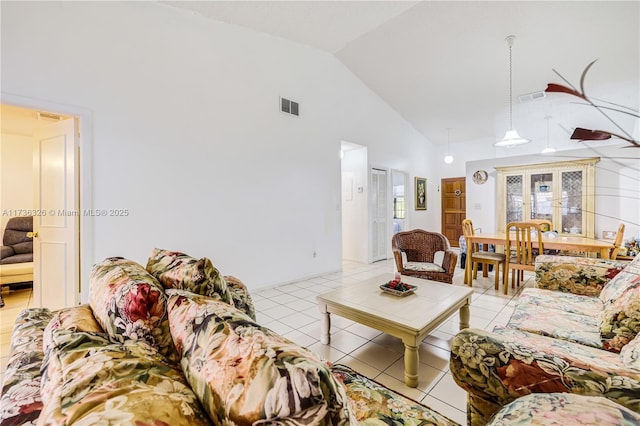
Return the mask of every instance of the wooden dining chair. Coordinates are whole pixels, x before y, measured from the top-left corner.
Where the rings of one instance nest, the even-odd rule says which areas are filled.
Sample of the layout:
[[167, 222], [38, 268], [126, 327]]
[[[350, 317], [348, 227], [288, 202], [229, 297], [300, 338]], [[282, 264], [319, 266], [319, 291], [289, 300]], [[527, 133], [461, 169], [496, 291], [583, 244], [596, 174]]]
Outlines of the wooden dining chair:
[[617, 257], [618, 253], [623, 241], [623, 237], [625, 228], [625, 224], [621, 223], [617, 231], [616, 237], [614, 241], [614, 247], [611, 249], [609, 258], [615, 260]]
[[[479, 244], [473, 242], [467, 237], [473, 237], [474, 233], [473, 225], [471, 219], [464, 219], [462, 223], [463, 231], [463, 235], [466, 241], [467, 249], [466, 261], [471, 263], [469, 268], [465, 268], [465, 277], [464, 281], [467, 285], [472, 286], [472, 280], [477, 278], [478, 263], [482, 263], [485, 269], [490, 264], [494, 265], [495, 272], [494, 283], [495, 290], [499, 290], [499, 279], [500, 265], [503, 265], [503, 285], [506, 285], [505, 276], [506, 278], [506, 268], [505, 270], [506, 255], [502, 253], [496, 253], [481, 250]], [[466, 271], [469, 271], [468, 275]]]
[[[506, 228], [506, 238], [505, 243], [506, 257], [505, 274], [512, 273], [512, 277], [511, 284], [512, 288], [520, 285], [520, 281], [524, 279], [524, 271], [534, 271], [536, 253], [543, 253], [542, 231], [539, 224], [532, 222], [510, 222]], [[508, 276], [505, 281], [504, 294], [507, 294], [507, 290]]]
[[552, 222], [548, 220], [538, 219], [532, 219], [528, 221], [530, 222], [537, 223], [542, 231], [543, 232], [553, 231], [553, 226]]

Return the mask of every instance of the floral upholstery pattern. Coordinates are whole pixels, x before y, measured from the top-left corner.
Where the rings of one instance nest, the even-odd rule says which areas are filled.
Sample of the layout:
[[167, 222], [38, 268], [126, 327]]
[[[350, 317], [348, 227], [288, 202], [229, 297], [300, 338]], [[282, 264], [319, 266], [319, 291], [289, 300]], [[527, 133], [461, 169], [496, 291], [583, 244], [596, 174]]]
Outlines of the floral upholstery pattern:
[[249, 291], [242, 281], [235, 277], [227, 275], [223, 277], [227, 283], [227, 286], [230, 291], [234, 306], [242, 311], [255, 321], [256, 320], [255, 309]]
[[44, 329], [43, 338], [43, 350], [45, 355], [53, 345], [52, 336], [53, 331], [59, 329], [65, 329], [75, 331], [86, 331], [100, 333], [104, 333], [104, 331], [95, 318], [89, 304], [77, 306], [69, 308], [65, 308], [54, 312], [52, 318]]
[[163, 286], [140, 265], [133, 261], [118, 257], [112, 257], [94, 265], [90, 279], [90, 292], [89, 303], [95, 317], [100, 325], [114, 342], [122, 342], [127, 339], [144, 341], [157, 348], [161, 354], [174, 361], [178, 361], [171, 338], [166, 311], [166, 297]]
[[42, 409], [42, 402], [40, 394], [41, 384], [41, 376], [40, 369], [44, 355], [42, 346], [43, 342], [43, 331], [52, 316], [51, 312], [45, 308], [34, 308], [21, 311], [15, 321], [11, 339], [11, 346], [7, 369], [4, 374], [0, 404], [0, 425], [35, 425]]
[[590, 316], [577, 313], [567, 312], [561, 309], [556, 309], [546, 306], [542, 306], [534, 304], [525, 304], [518, 304], [507, 325], [508, 327], [535, 333], [542, 335], [576, 342], [581, 344], [598, 348], [603, 347], [598, 326], [597, 316]]
[[604, 396], [636, 412], [640, 412], [640, 339], [637, 335], [640, 315], [640, 305], [637, 273], [640, 262], [635, 261], [619, 270], [617, 265], [623, 263], [597, 259], [542, 255], [536, 262], [536, 288], [523, 290], [506, 328], [497, 326], [492, 332], [470, 329], [463, 330], [455, 337], [451, 352], [451, 370], [456, 382], [468, 392], [468, 417], [472, 424], [484, 425], [496, 411], [522, 395], [559, 392], [586, 395]]
[[223, 277], [208, 258], [197, 259], [180, 252], [164, 250], [155, 248], [152, 252], [146, 266], [147, 271], [152, 275], [167, 289], [175, 288], [189, 291], [193, 293], [221, 300], [226, 303], [232, 304], [232, 296]]
[[559, 310], [565, 312], [596, 317], [600, 314], [604, 306], [602, 302], [599, 298], [538, 288], [525, 288], [516, 302], [516, 307], [531, 305], [535, 305], [549, 309]]
[[359, 374], [347, 366], [339, 364], [335, 364], [330, 367], [333, 374], [344, 386], [357, 422], [362, 425], [386, 425], [425, 426], [429, 425], [446, 426], [459, 426], [457, 423], [419, 403], [414, 401], [391, 390], [373, 380]]
[[626, 265], [621, 262], [600, 259], [565, 256], [538, 255], [535, 262], [536, 288], [546, 289], [588, 296], [598, 296], [604, 286], [622, 270]]
[[635, 280], [640, 273], [640, 257], [636, 256], [632, 262], [630, 263], [609, 282], [600, 294], [600, 299], [605, 303], [618, 297], [629, 287], [629, 283]]
[[493, 426], [511, 426], [515, 425], [524, 426], [573, 425], [577, 426], [608, 425], [631, 426], [640, 424], [640, 414], [632, 411], [625, 407], [605, 398], [564, 393], [550, 393], [546, 394], [533, 394], [521, 397], [503, 407], [493, 418], [490, 423]]
[[350, 423], [350, 413], [344, 389], [334, 378], [326, 364], [309, 351], [257, 324], [241, 311], [229, 305], [219, 301], [178, 290], [169, 290], [169, 318], [172, 335], [178, 352], [182, 356], [181, 366], [188, 381], [214, 423], [219, 424], [251, 424], [267, 422], [281, 424], [346, 425]]
[[498, 327], [492, 332], [475, 329], [464, 329], [456, 335], [452, 344], [450, 364], [454, 380], [468, 392], [468, 419], [472, 425], [484, 425], [497, 410], [519, 397], [533, 393], [548, 393], [561, 392], [606, 397], [636, 412], [640, 412], [640, 369], [627, 365], [618, 354], [559, 339], [552, 338], [509, 328]]
[[104, 424], [156, 425], [206, 425], [210, 423], [195, 395], [189, 387], [179, 368], [169, 363], [156, 349], [142, 340], [126, 340], [121, 343], [111, 343], [106, 334], [74, 331], [66, 329], [52, 330], [52, 346], [47, 373], [60, 383], [45, 399], [39, 424], [57, 424], [97, 425]]
[[630, 286], [616, 298], [606, 302], [598, 318], [598, 322], [602, 339], [605, 349], [618, 352], [629, 342], [634, 339], [640, 330], [640, 275], [636, 275], [631, 277], [628, 283]]

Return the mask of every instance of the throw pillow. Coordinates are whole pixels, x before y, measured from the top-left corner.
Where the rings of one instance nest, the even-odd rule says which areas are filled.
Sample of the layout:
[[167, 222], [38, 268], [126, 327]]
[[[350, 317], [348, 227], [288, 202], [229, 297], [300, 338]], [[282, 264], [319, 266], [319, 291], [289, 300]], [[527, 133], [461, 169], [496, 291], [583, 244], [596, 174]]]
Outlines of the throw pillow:
[[223, 277], [208, 258], [197, 259], [181, 252], [171, 251], [156, 248], [151, 252], [146, 268], [148, 272], [152, 275], [167, 289], [181, 289], [220, 300], [226, 303], [233, 304], [232, 296]]
[[120, 257], [112, 257], [94, 265], [90, 279], [90, 292], [89, 303], [98, 322], [114, 342], [122, 342], [127, 339], [144, 341], [157, 348], [161, 354], [166, 356], [172, 361], [178, 360], [170, 335], [166, 309], [166, 296], [162, 285], [141, 266], [137, 263]]
[[215, 424], [289, 424], [344, 425], [350, 424], [350, 412], [344, 388], [336, 381], [327, 365], [311, 352], [257, 324], [241, 311], [227, 304], [208, 298], [177, 290], [169, 290], [169, 321], [175, 345], [182, 357], [181, 366], [189, 383]]

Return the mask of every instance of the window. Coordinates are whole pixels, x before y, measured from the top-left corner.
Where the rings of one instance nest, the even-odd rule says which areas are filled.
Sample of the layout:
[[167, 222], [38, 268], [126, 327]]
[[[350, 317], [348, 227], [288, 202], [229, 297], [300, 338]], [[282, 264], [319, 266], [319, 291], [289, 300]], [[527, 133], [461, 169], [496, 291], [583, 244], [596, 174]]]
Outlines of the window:
[[404, 219], [405, 217], [405, 201], [404, 196], [394, 196], [393, 203], [394, 220], [395, 219]]

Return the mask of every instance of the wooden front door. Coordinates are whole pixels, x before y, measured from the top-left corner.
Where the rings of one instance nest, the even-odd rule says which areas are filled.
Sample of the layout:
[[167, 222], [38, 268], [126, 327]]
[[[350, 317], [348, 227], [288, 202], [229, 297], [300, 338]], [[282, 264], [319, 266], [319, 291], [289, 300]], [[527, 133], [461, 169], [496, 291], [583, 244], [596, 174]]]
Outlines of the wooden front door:
[[452, 247], [459, 247], [459, 238], [462, 234], [462, 222], [466, 215], [466, 188], [465, 177], [458, 177], [456, 178], [447, 178], [441, 180], [442, 229], [441, 233], [447, 237]]

